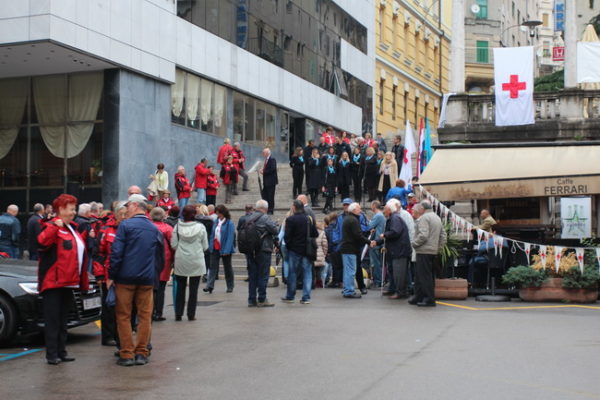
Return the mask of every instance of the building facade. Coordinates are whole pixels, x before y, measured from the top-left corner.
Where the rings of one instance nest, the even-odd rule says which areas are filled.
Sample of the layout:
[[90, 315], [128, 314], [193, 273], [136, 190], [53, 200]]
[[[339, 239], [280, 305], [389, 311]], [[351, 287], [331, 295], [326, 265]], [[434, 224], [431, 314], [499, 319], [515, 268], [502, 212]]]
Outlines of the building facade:
[[375, 4], [376, 22], [376, 43], [375, 102], [377, 125], [377, 132], [382, 133], [385, 137], [390, 138], [403, 131], [408, 120], [414, 128], [418, 125], [421, 118], [428, 118], [434, 131], [437, 124], [442, 93], [447, 92], [448, 82], [451, 13], [452, 1], [425, 1], [403, 0], [392, 1], [378, 0]]
[[539, 42], [536, 38], [537, 33], [533, 31], [533, 37], [528, 29], [519, 25], [523, 22], [537, 19], [539, 14], [539, 1], [497, 0], [475, 0], [465, 2], [465, 79], [466, 91], [472, 93], [490, 93], [493, 85], [493, 47], [503, 47], [538, 46]]
[[312, 0], [308, 1], [250, 0], [134, 0], [108, 1], [76, 0], [22, 1], [0, 0], [0, 207], [13, 202], [26, 211], [34, 202], [44, 202], [67, 190], [85, 201], [102, 199], [106, 203], [123, 197], [129, 185], [147, 186], [157, 163], [162, 162], [173, 176], [178, 164], [190, 171], [202, 157], [214, 163], [217, 150], [226, 137], [241, 142], [250, 164], [259, 158], [261, 148], [268, 145], [284, 163], [291, 149], [318, 135], [327, 126], [357, 134], [371, 130], [374, 65], [374, 20], [371, 0]]

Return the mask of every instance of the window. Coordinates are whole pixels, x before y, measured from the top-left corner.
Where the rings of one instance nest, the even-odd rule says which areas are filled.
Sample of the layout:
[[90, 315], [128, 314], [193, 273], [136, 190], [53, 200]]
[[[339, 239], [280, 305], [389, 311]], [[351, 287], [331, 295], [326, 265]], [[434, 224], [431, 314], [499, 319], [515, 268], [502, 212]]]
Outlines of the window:
[[384, 42], [384, 23], [385, 9], [381, 7], [379, 9], [378, 17], [379, 37], [379, 42], [382, 43]]
[[398, 47], [398, 23], [399, 25], [398, 16], [394, 15], [392, 19], [392, 33], [393, 37], [392, 38], [392, 42], [393, 50], [397, 51]]
[[549, 14], [545, 13], [542, 16], [542, 20], [544, 28], [545, 27], [549, 27]]
[[403, 115], [404, 113], [404, 118], [405, 124], [408, 119], [408, 96], [409, 92], [407, 91], [404, 92], [404, 97], [403, 102], [404, 110]]
[[489, 61], [489, 54], [488, 41], [477, 41], [476, 44], [477, 48], [476, 53], [476, 62], [479, 63], [488, 63]]
[[392, 98], [392, 120], [395, 120], [396, 118], [396, 101], [397, 85], [393, 85]]
[[385, 80], [381, 79], [380, 81], [379, 90], [379, 111], [380, 115], [383, 115], [384, 113], [384, 86]]
[[476, 0], [476, 4], [479, 5], [480, 10], [479, 11], [476, 15], [476, 19], [487, 19], [488, 17], [488, 0]]
[[512, 3], [511, 12], [513, 19], [515, 15], [515, 3], [514, 0]]
[[414, 126], [418, 128], [418, 106], [419, 98], [417, 97], [415, 97], [414, 102]]

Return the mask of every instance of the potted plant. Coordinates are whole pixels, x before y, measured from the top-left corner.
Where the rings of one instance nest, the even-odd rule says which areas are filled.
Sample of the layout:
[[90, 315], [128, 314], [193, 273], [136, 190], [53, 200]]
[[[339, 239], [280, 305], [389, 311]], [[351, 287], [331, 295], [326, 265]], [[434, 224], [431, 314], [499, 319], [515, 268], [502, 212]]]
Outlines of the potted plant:
[[534, 263], [531, 267], [525, 266], [510, 268], [503, 277], [503, 283], [519, 288], [519, 297], [525, 301], [560, 301], [586, 303], [595, 302], [598, 298], [598, 285], [600, 281], [600, 275], [595, 267], [590, 264], [586, 265], [582, 274], [574, 254], [570, 253], [562, 257], [557, 271], [555, 267], [554, 249], [549, 246], [547, 258], [543, 264], [540, 256], [533, 256]]
[[[458, 278], [437, 278], [435, 281], [435, 297], [440, 299], [465, 300], [468, 296], [468, 283], [466, 279]], [[446, 232], [447, 240], [444, 246], [440, 249], [439, 258], [441, 266], [438, 270], [441, 277], [446, 276], [445, 272], [454, 262], [458, 258], [460, 249], [462, 246], [462, 241], [452, 234], [452, 225], [449, 223], [443, 225]]]

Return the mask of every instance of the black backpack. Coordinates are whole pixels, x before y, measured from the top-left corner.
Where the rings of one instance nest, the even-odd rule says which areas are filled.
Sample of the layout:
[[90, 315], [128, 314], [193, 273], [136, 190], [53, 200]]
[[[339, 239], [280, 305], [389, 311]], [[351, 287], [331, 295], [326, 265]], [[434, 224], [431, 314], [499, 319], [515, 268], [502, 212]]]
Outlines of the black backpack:
[[258, 215], [245, 221], [238, 231], [237, 239], [238, 241], [238, 249], [241, 253], [250, 255], [255, 253], [261, 247], [262, 238], [258, 231], [256, 223], [262, 215]]

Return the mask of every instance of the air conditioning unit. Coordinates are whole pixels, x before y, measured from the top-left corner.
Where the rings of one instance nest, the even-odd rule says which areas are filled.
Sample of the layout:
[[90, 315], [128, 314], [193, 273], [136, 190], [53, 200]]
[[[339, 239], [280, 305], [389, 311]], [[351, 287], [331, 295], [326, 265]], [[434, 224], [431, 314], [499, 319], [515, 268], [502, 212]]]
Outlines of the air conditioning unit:
[[412, 18], [412, 16], [409, 11], [405, 11], [404, 14], [404, 23], [405, 25], [409, 25]]
[[394, 1], [393, 4], [393, 14], [396, 18], [399, 15], [401, 7], [399, 3], [396, 1]]

